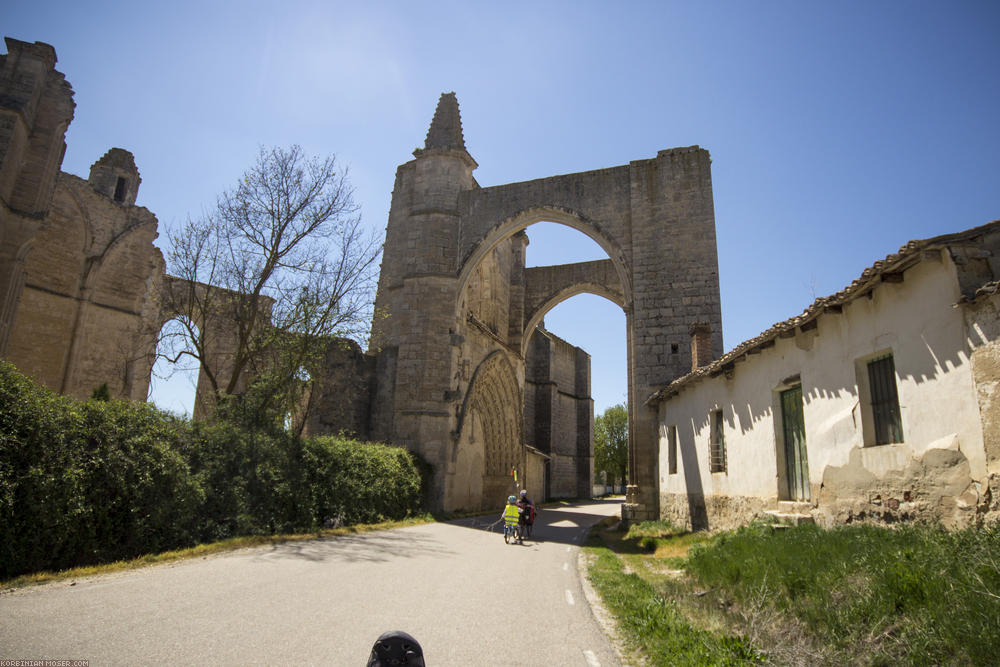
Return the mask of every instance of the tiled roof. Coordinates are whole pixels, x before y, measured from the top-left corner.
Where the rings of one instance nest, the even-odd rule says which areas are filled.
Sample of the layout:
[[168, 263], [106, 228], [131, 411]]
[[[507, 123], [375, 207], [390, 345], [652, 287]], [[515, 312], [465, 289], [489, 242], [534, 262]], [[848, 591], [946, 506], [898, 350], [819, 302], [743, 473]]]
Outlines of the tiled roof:
[[[845, 288], [830, 296], [818, 298], [800, 314], [772, 326], [756, 337], [741, 343], [718, 359], [675, 380], [653, 393], [646, 401], [646, 405], [652, 405], [707, 377], [712, 377], [729, 370], [746, 355], [771, 346], [777, 337], [792, 337], [797, 327], [811, 328], [810, 324], [829, 309], [838, 309], [847, 303], [870, 292], [888, 274], [898, 274], [922, 260], [923, 251], [941, 249], [992, 232], [1000, 231], [1000, 219], [987, 224], [964, 231], [906, 243], [896, 252], [866, 268], [858, 278]], [[1000, 288], [1000, 283], [993, 281], [981, 286], [973, 299], [978, 298], [984, 293], [996, 293]]]

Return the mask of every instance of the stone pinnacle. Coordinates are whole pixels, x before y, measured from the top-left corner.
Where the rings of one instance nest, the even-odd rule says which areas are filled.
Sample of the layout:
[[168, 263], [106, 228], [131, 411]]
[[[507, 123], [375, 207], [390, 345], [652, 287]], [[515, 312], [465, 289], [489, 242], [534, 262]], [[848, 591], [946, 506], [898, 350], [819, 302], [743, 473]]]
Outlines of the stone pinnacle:
[[465, 150], [465, 146], [457, 97], [453, 91], [441, 95], [425, 141], [425, 149], [443, 148]]

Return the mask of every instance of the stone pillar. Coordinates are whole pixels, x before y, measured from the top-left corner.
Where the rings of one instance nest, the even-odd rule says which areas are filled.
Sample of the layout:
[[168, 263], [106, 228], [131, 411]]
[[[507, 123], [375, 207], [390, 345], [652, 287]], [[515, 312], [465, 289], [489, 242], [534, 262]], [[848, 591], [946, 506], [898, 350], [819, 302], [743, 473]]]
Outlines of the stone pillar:
[[630, 379], [630, 471], [632, 475], [623, 514], [636, 520], [659, 519], [657, 411], [645, 405], [646, 398], [654, 391], [691, 369], [684, 355], [671, 353], [671, 346], [688, 337], [690, 322], [702, 322], [711, 327], [706, 346], [715, 357], [722, 354], [718, 267], [709, 153], [697, 146], [660, 151], [656, 159], [630, 163], [633, 301], [632, 312], [628, 314]]
[[523, 230], [512, 236], [511, 251], [513, 255], [510, 278], [510, 289], [508, 327], [507, 341], [515, 347], [520, 347], [522, 338], [525, 334], [524, 329], [525, 266], [526, 248], [530, 240]]

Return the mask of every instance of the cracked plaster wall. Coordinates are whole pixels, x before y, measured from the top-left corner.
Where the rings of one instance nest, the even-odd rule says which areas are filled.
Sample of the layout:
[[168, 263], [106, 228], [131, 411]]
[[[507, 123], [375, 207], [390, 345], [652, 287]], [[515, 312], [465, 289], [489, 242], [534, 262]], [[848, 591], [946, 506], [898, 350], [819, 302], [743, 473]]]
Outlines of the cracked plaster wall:
[[[954, 265], [946, 252], [907, 269], [903, 282], [879, 283], [870, 297], [861, 297], [845, 305], [842, 312], [821, 314], [817, 328], [782, 339], [737, 363], [731, 373], [703, 379], [659, 404], [661, 515], [675, 521], [713, 529], [736, 526], [789, 498], [784, 477], [779, 390], [800, 381], [803, 392], [811, 514], [823, 525], [869, 519], [880, 520], [933, 519], [954, 527], [981, 520], [992, 500], [987, 451], [996, 449], [993, 435], [984, 440], [979, 407], [991, 416], [988, 428], [997, 431], [995, 391], [1000, 375], [995, 344], [972, 349], [962, 309], [954, 305], [961, 299]], [[889, 349], [894, 354], [904, 443], [867, 447], [863, 428], [864, 394], [858, 390], [859, 373], [865, 373], [864, 359]], [[728, 472], [709, 473], [709, 413], [722, 409]], [[678, 426], [678, 473], [668, 475], [666, 426]]]

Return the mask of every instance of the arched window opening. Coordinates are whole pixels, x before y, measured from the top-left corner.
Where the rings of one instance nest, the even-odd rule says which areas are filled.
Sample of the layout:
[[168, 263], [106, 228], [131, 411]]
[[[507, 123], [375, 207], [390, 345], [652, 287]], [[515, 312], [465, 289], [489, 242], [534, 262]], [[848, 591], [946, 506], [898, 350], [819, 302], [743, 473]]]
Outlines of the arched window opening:
[[156, 348], [156, 357], [152, 369], [149, 393], [147, 400], [162, 409], [184, 417], [190, 418], [193, 414], [200, 367], [198, 360], [189, 354], [190, 331], [197, 332], [197, 326], [183, 318], [175, 318], [166, 322], [161, 329]]
[[[544, 329], [590, 354], [591, 395], [594, 401], [594, 412], [597, 416], [613, 404], [628, 404], [627, 387], [627, 340], [625, 315], [621, 307], [601, 296], [584, 292], [558, 304], [544, 315]], [[526, 251], [526, 267], [547, 266], [608, 259], [607, 253], [590, 237], [565, 225], [549, 222], [539, 222], [525, 229], [529, 242]]]
[[608, 259], [607, 253], [592, 239], [581, 232], [562, 224], [550, 222], [539, 222], [526, 228], [525, 232], [529, 239], [529, 244], [526, 250], [525, 267], [545, 266]]
[[127, 180], [123, 177], [119, 177], [118, 176], [114, 193], [114, 202], [124, 202], [125, 200], [127, 189]]

